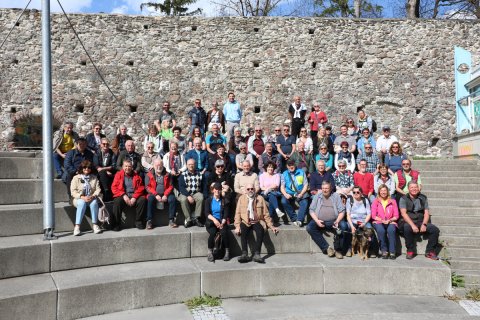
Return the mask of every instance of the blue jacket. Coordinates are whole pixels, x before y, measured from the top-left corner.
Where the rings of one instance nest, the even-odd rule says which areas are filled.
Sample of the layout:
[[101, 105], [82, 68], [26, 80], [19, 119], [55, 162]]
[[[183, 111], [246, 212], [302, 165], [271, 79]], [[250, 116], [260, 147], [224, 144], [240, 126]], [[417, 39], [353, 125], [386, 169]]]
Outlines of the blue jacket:
[[208, 170], [209, 168], [209, 163], [208, 152], [204, 150], [200, 150], [200, 164], [199, 166], [198, 160], [198, 156], [196, 150], [189, 150], [185, 155], [185, 162], [186, 162], [190, 159], [194, 159], [196, 162], [196, 169], [200, 171], [204, 169]]
[[330, 183], [332, 187], [332, 192], [336, 191], [335, 181], [332, 174], [329, 172], [325, 172], [323, 176], [322, 176], [317, 172], [319, 171], [315, 171], [310, 174], [310, 179], [309, 184], [311, 192], [312, 191], [317, 190], [321, 190], [321, 186], [324, 180], [325, 181], [331, 182]]
[[93, 163], [91, 164], [93, 165], [94, 156], [92, 152], [86, 149], [83, 154], [80, 153], [77, 148], [74, 149], [69, 151], [66, 155], [64, 162], [64, 167], [67, 173], [73, 175], [71, 174], [76, 174], [79, 167], [82, 161], [87, 160], [88, 160]]

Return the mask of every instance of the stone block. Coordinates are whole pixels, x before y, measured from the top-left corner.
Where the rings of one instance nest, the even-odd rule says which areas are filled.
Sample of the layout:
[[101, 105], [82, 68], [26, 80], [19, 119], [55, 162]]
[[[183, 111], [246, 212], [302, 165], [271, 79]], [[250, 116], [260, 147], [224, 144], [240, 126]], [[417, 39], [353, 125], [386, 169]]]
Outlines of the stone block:
[[[41, 180], [23, 179], [5, 179], [0, 181], [0, 205], [9, 204], [30, 204], [42, 202], [43, 194], [43, 185]], [[66, 187], [60, 180], [55, 180], [53, 185], [54, 201], [57, 202], [68, 202], [68, 197]]]
[[191, 237], [189, 232], [183, 229], [175, 229], [164, 227], [151, 230], [126, 229], [119, 232], [106, 231], [101, 234], [94, 234], [90, 231], [79, 236], [75, 237], [69, 234], [62, 236], [57, 240], [52, 242], [51, 252], [52, 256], [51, 267], [52, 271], [66, 270], [106, 265], [156, 260], [186, 258], [190, 258], [190, 241]]
[[324, 264], [325, 286], [325, 293], [341, 294], [339, 293], [375, 294], [418, 295], [440, 296], [451, 293], [451, 272], [449, 268], [441, 262], [429, 260], [420, 256], [413, 260], [399, 259], [395, 260], [371, 259], [366, 261], [362, 261], [357, 257], [339, 260], [334, 258], [329, 259], [322, 256], [321, 260]]
[[0, 157], [0, 179], [41, 179], [43, 170], [42, 165], [42, 159], [25, 157], [5, 158]]
[[175, 259], [162, 261], [134, 263], [57, 272], [51, 274], [58, 288], [58, 308], [57, 319], [75, 319], [88, 316], [160, 305], [179, 303], [201, 294], [200, 273], [190, 259]]
[[43, 241], [42, 235], [31, 235], [29, 236], [7, 237], [0, 237], [0, 279], [41, 273], [45, 273], [50, 271], [50, 245], [49, 241]]
[[323, 266], [315, 261], [311, 254], [280, 254], [267, 257], [265, 265], [252, 262], [245, 264], [240, 264], [234, 259], [228, 262], [209, 263], [205, 258], [199, 258], [193, 259], [195, 263], [201, 271], [202, 275], [202, 289], [205, 293], [223, 298], [249, 296], [280, 294], [305, 294], [324, 293], [323, 282]]
[[0, 280], [0, 319], [17, 320], [33, 319], [46, 320], [56, 319], [57, 291], [51, 276], [48, 274], [41, 274], [15, 278]]

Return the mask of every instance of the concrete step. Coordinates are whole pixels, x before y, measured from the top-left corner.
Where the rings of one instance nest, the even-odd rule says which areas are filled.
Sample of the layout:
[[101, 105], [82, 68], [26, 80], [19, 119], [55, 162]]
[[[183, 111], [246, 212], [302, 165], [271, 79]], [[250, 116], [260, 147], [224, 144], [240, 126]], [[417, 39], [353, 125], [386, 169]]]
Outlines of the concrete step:
[[480, 171], [465, 170], [463, 171], [428, 171], [424, 170], [420, 172], [420, 175], [423, 183], [423, 177], [439, 177], [448, 178], [462, 178], [466, 177], [475, 178], [479, 178], [480, 176]]
[[460, 191], [453, 189], [450, 190], [452, 191], [435, 191], [428, 189], [425, 188], [421, 191], [430, 198], [456, 199], [463, 200], [463, 199], [470, 200], [476, 200], [480, 199], [480, 191]]
[[444, 243], [447, 248], [450, 246], [471, 246], [480, 247], [480, 236], [471, 236], [459, 235], [455, 235], [449, 234], [451, 235], [440, 234], [440, 241]]
[[450, 235], [457, 235], [476, 236], [480, 236], [480, 226], [458, 226], [448, 225], [444, 225], [440, 227], [441, 234]]
[[472, 166], [477, 165], [479, 164], [478, 160], [471, 160], [451, 159], [440, 159], [436, 160], [412, 160], [412, 164], [415, 166], [420, 165], [440, 166], [447, 165], [465, 165]]
[[432, 216], [432, 222], [438, 226], [448, 225], [469, 226], [480, 226], [480, 215], [474, 216], [462, 216], [454, 217], [451, 215], [447, 216], [443, 216], [435, 215], [436, 216]]
[[[422, 190], [427, 191], [425, 192], [432, 191], [442, 191], [446, 193], [453, 191], [459, 192], [460, 191], [480, 191], [480, 180], [478, 184], [446, 184], [448, 183], [442, 184], [430, 184], [432, 183], [427, 184], [423, 183], [422, 185]], [[423, 182], [423, 178], [422, 181]]]
[[463, 208], [480, 208], [480, 200], [478, 199], [453, 199], [439, 198], [429, 197], [428, 200], [429, 205], [431, 205], [435, 207], [438, 206], [455, 206]]
[[[441, 262], [415, 258], [412, 262], [402, 258], [395, 261], [378, 259], [362, 261], [353, 258], [340, 260], [328, 258], [322, 254], [284, 254], [267, 257], [265, 264], [250, 263], [241, 265], [234, 259], [228, 262], [219, 261], [211, 264], [204, 258], [167, 260], [150, 262], [141, 262], [57, 272], [51, 273], [58, 289], [57, 312], [57, 319], [70, 319], [131, 309], [181, 302], [204, 293], [225, 298], [232, 297], [259, 296], [281, 294], [350, 293], [422, 295], [441, 296], [446, 292], [451, 292], [450, 281], [450, 269]], [[378, 281], [378, 273], [390, 278], [401, 277], [402, 281]]]
[[470, 270], [455, 269], [451, 270], [457, 274], [464, 276], [465, 284], [465, 288], [477, 287], [477, 289], [480, 285], [480, 270]]
[[30, 319], [47, 320], [56, 319], [57, 311], [57, 288], [50, 274], [36, 275], [0, 280], [0, 319], [13, 319], [11, 320]]
[[480, 257], [480, 248], [477, 246], [449, 246], [448, 248], [444, 249], [446, 251], [446, 255], [452, 258], [452, 259], [473, 258]]
[[473, 172], [480, 171], [480, 166], [476, 165], [447, 165], [443, 166], [439, 165], [435, 166], [429, 165], [415, 165], [411, 167], [415, 170], [420, 171], [421, 175], [424, 171], [435, 171], [439, 173], [441, 173], [445, 171], [468, 172]]
[[479, 216], [480, 214], [480, 207], [471, 207], [471, 208], [451, 206], [436, 206], [431, 204], [429, 199], [429, 205], [432, 216], [450, 216], [454, 217], [467, 216]]
[[0, 158], [0, 179], [38, 179], [42, 178], [43, 167], [42, 169], [43, 162], [42, 159], [36, 158], [27, 157], [9, 158]]
[[[430, 176], [424, 176], [421, 172], [421, 176], [422, 184], [444, 184], [450, 182], [441, 174], [437, 173], [436, 175]], [[461, 182], [465, 184], [477, 184], [480, 182], [479, 181], [478, 177], [475, 177], [465, 176], [461, 178]], [[454, 182], [459, 182], [456, 179], [455, 181], [451, 181]]]
[[[160, 227], [152, 230], [125, 229], [120, 232], [106, 231], [101, 234], [93, 234], [90, 229], [80, 236], [73, 236], [71, 232], [65, 233], [58, 233], [58, 240], [48, 241], [43, 241], [41, 235], [29, 235], [5, 237], [0, 237], [0, 260], [5, 261], [0, 267], [0, 279], [33, 274], [125, 263], [144, 261], [199, 257], [205, 257], [207, 253], [207, 246], [208, 234], [204, 228], [193, 227], [187, 229], [182, 227], [174, 229], [167, 227]], [[320, 252], [319, 248], [311, 239], [305, 229], [287, 225], [281, 225], [279, 234], [275, 235], [270, 231], [266, 233], [261, 251], [263, 254], [316, 253]], [[232, 255], [241, 255], [241, 238], [229, 231], [230, 250]], [[418, 237], [417, 242], [417, 252], [424, 253], [426, 245], [426, 238]], [[404, 239], [399, 237], [397, 241], [397, 255], [405, 253], [405, 244]], [[333, 247], [333, 237], [332, 233], [326, 233], [325, 237], [328, 243]], [[253, 240], [248, 244], [253, 251]], [[83, 254], [74, 254], [78, 252]]]
[[480, 270], [480, 257], [476, 257], [474, 258], [457, 258], [449, 260], [450, 266], [452, 270], [462, 269], [465, 270]]
[[42, 151], [17, 151], [13, 152], [7, 151], [0, 151], [0, 158], [13, 158], [24, 157], [29, 158], [42, 157]]
[[[42, 180], [36, 179], [2, 179], [0, 182], [0, 205], [11, 204], [29, 204], [42, 202], [43, 194], [43, 184]], [[64, 202], [68, 201], [68, 198], [66, 186], [59, 180], [55, 180], [53, 185], [54, 199], [55, 202]]]

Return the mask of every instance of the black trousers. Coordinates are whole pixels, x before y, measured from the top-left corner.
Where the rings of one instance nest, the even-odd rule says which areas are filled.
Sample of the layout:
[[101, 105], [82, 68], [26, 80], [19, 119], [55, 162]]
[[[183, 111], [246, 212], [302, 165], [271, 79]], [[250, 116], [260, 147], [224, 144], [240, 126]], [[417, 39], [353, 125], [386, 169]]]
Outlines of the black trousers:
[[261, 224], [260, 223], [256, 223], [250, 226], [245, 225], [247, 224], [241, 223], [241, 242], [242, 252], [248, 252], [248, 238], [252, 230], [254, 231], [256, 235], [256, 239], [254, 249], [254, 253], [260, 253], [265, 231]]
[[[115, 220], [114, 225], [121, 225], [122, 212], [127, 208], [131, 208], [125, 203], [123, 197], [118, 197], [114, 199], [113, 211], [113, 215]], [[141, 197], [136, 200], [136, 202], [134, 206], [136, 213], [136, 218], [135, 222], [138, 224], [141, 223], [143, 224], [146, 201], [144, 197]]]
[[111, 184], [112, 184], [114, 176], [109, 176], [107, 175], [107, 171], [101, 171], [98, 173], [98, 177], [104, 197], [103, 198], [104, 202], [108, 202], [112, 200]]
[[291, 129], [291, 133], [293, 136], [298, 138], [300, 131], [301, 128], [304, 127], [305, 123], [305, 120], [303, 119], [297, 118], [293, 118], [292, 121]]
[[[434, 252], [437, 246], [440, 231], [438, 227], [428, 222], [425, 233], [428, 237], [428, 240], [426, 249], [426, 253]], [[403, 228], [403, 232], [405, 239], [406, 247], [408, 252], [415, 252], [415, 234], [412, 229], [412, 228], [408, 223], [404, 223]], [[422, 222], [419, 222], [414, 224], [420, 229]]]
[[207, 218], [205, 225], [206, 229], [209, 234], [208, 243], [208, 249], [213, 249], [214, 247], [214, 239], [217, 232], [220, 231], [222, 238], [222, 242], [225, 249], [229, 249], [229, 244], [227, 230], [228, 232], [228, 227], [226, 224], [222, 229], [218, 229], [215, 225], [211, 220]]

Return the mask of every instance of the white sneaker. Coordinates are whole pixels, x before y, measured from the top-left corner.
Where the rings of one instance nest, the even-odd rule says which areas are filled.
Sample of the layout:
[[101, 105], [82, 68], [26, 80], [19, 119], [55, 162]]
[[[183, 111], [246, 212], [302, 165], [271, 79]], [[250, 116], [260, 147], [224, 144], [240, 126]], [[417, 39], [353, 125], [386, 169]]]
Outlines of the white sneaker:
[[93, 225], [93, 230], [94, 234], [98, 234], [102, 232], [101, 228], [96, 224]]
[[276, 208], [275, 210], [277, 214], [278, 218], [281, 218], [286, 214], [279, 209], [279, 208]]
[[76, 236], [80, 235], [81, 231], [80, 230], [80, 226], [78, 225], [77, 224], [74, 228], [73, 235]]
[[298, 227], [302, 227], [302, 222], [300, 221], [296, 221], [292, 223]]

